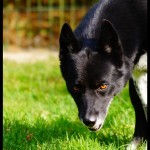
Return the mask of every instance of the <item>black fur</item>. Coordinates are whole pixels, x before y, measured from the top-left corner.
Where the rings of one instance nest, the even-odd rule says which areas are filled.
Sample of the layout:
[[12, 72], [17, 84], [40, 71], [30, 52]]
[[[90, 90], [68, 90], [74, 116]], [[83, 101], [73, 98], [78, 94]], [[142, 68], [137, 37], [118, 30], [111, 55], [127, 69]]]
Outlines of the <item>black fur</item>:
[[[90, 130], [97, 130], [101, 128], [107, 114], [107, 110], [112, 99], [115, 95], [119, 93], [126, 84], [129, 79], [131, 79], [132, 72], [135, 65], [138, 61], [140, 57], [147, 49], [147, 14], [147, 4], [146, 0], [102, 0], [91, 8], [74, 32], [72, 30], [70, 26], [66, 23], [63, 26], [61, 32], [59, 41], [60, 43], [60, 55], [59, 53], [61, 71], [66, 83], [69, 92], [76, 102], [79, 112], [79, 117]], [[136, 114], [136, 124], [134, 136], [134, 139], [141, 137], [139, 139], [146, 138], [146, 122], [142, 106], [140, 104], [136, 104], [136, 91], [132, 92], [133, 89], [130, 89], [130, 95]], [[138, 117], [143, 119], [143, 124], [140, 123]], [[106, 86], [106, 89], [99, 88], [102, 87]], [[133, 86], [130, 80], [130, 87]], [[139, 106], [141, 110], [138, 111]]]

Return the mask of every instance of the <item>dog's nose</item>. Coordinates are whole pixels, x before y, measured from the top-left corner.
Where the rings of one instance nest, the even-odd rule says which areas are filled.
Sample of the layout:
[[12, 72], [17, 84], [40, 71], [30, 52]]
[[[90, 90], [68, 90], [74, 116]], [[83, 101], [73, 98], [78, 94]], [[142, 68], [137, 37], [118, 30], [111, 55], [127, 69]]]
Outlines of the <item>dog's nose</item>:
[[89, 127], [93, 127], [95, 125], [96, 121], [96, 119], [92, 118], [85, 118], [83, 121], [84, 124]]

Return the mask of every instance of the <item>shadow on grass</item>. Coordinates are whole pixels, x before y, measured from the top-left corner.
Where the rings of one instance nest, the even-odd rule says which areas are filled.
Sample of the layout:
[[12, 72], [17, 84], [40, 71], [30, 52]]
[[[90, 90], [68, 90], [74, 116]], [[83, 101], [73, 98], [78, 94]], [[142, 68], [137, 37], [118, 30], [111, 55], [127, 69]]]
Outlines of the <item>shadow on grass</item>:
[[81, 138], [86, 141], [87, 140], [92, 139], [90, 140], [98, 141], [99, 144], [109, 145], [110, 144], [114, 144], [114, 141], [117, 141], [117, 147], [119, 147], [128, 141], [129, 139], [122, 141], [122, 138], [114, 134], [112, 136], [112, 132], [105, 132], [105, 134], [100, 132], [89, 132], [89, 130], [79, 122], [73, 122], [63, 117], [61, 117], [57, 119], [57, 120], [50, 124], [44, 120], [40, 118], [36, 122], [33, 126], [31, 126], [25, 122], [25, 123], [16, 120], [12, 122], [6, 120], [4, 124], [3, 131], [3, 148], [6, 149], [20, 149], [37, 148], [37, 145], [42, 145], [43, 143], [47, 143], [52, 146], [57, 145], [61, 142], [64, 142], [68, 140], [70, 141], [72, 138], [80, 140], [79, 139]]

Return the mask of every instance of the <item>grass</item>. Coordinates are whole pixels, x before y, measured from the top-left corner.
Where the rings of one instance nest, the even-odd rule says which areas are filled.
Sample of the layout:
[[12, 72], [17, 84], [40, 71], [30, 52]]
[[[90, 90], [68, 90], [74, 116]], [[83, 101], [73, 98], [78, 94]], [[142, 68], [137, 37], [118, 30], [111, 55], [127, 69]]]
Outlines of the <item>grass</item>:
[[[110, 150], [125, 149], [126, 144], [131, 140], [134, 130], [134, 123], [135, 121], [133, 108], [129, 99], [128, 91], [128, 87], [125, 87], [123, 91], [119, 95], [115, 97], [110, 107], [109, 112], [102, 129], [97, 132], [90, 132], [79, 120], [77, 116], [78, 112], [75, 103], [67, 91], [59, 69], [59, 63], [57, 58], [51, 56], [50, 59], [42, 62], [39, 61], [33, 64], [27, 63], [21, 64], [5, 60], [4, 59], [3, 70], [4, 71], [3, 78], [3, 115], [3, 149], [6, 150], [94, 150]], [[138, 149], [142, 150], [142, 146]]]

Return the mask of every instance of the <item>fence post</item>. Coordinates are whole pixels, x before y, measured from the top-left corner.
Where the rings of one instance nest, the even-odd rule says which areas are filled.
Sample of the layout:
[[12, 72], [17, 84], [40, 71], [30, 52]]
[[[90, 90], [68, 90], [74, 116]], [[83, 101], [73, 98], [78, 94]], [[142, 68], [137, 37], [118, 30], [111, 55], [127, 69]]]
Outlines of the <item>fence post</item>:
[[64, 0], [59, 0], [59, 13], [60, 19], [59, 26], [59, 30], [61, 30], [61, 27], [64, 22], [64, 7], [65, 3], [64, 5]]
[[70, 16], [71, 18], [70, 22], [71, 22], [73, 29], [75, 25], [75, 8], [76, 8], [75, 4], [75, 0], [71, 0], [71, 7], [70, 12], [71, 10]]

